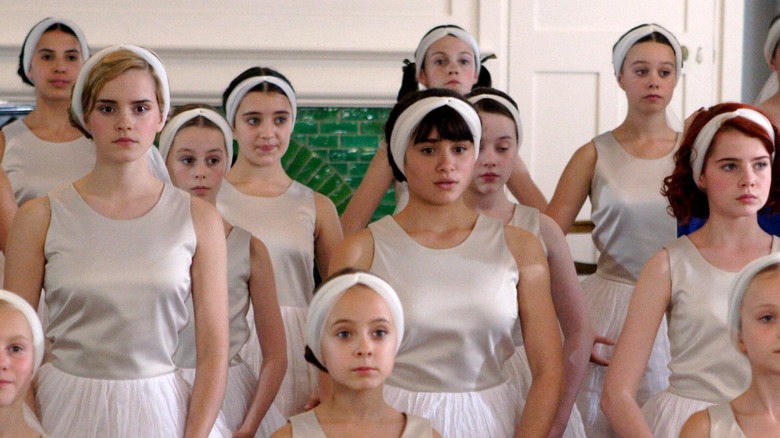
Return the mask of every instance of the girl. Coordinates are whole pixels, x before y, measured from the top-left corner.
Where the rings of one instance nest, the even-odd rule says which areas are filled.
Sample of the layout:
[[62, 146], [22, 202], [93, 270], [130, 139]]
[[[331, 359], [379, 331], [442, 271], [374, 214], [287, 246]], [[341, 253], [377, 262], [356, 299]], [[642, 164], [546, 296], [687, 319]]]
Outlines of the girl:
[[0, 290], [0, 436], [27, 437], [42, 437], [44, 433], [36, 418], [24, 401], [35, 374], [42, 362], [44, 345], [43, 329], [34, 309], [19, 296], [4, 290]]
[[751, 384], [747, 391], [731, 402], [711, 406], [692, 415], [685, 424], [681, 432], [682, 437], [707, 437], [740, 438], [778, 435], [780, 428], [776, 420], [776, 402], [773, 394], [777, 394], [777, 360], [771, 356], [776, 356], [777, 318], [780, 305], [778, 290], [780, 283], [780, 255], [771, 254], [755, 260], [746, 266], [735, 279], [730, 299], [728, 318], [730, 338], [735, 348], [748, 357], [751, 369]]
[[[588, 196], [592, 202], [593, 241], [600, 253], [597, 272], [584, 280], [582, 286], [595, 335], [616, 340], [622, 328], [632, 292], [641, 268], [650, 256], [676, 236], [676, 223], [666, 212], [668, 203], [659, 193], [664, 177], [673, 169], [673, 156], [679, 141], [679, 135], [667, 123], [666, 111], [682, 66], [680, 45], [672, 34], [657, 24], [645, 24], [632, 29], [621, 37], [613, 48], [613, 65], [619, 86], [625, 91], [628, 102], [627, 117], [620, 126], [595, 138], [575, 152], [565, 169], [546, 213], [559, 224], [564, 233], [568, 232]], [[606, 369], [592, 363], [588, 368], [577, 402], [588, 436], [608, 436], [611, 432], [608, 422], [598, 408]], [[665, 388], [668, 378], [669, 347], [664, 323], [660, 328], [637, 394], [637, 401], [641, 405], [653, 394]], [[608, 360], [611, 355], [610, 347], [600, 346], [595, 349]]]
[[419, 438], [440, 437], [431, 427], [430, 421], [414, 415], [398, 412], [386, 403], [383, 396], [383, 383], [393, 370], [393, 360], [400, 347], [404, 331], [404, 316], [399, 298], [389, 284], [371, 273], [347, 268], [338, 272], [319, 287], [309, 309], [306, 328], [307, 348], [306, 359], [331, 376], [331, 394], [314, 409], [290, 418], [290, 423], [273, 435], [277, 438], [292, 437], [323, 438], [327, 436], [357, 436]]
[[[222, 407], [228, 426], [234, 433], [234, 437], [268, 436], [285, 422], [272, 403], [285, 372], [287, 359], [284, 333], [278, 329], [282, 324], [275, 288], [272, 264], [265, 245], [247, 231], [223, 221], [228, 251], [228, 277], [230, 332], [230, 364], [226, 394]], [[231, 131], [225, 119], [209, 106], [186, 105], [179, 108], [173, 118], [167, 123], [160, 136], [160, 153], [165, 158], [174, 185], [214, 205], [222, 180], [232, 161], [233, 139]], [[179, 336], [179, 344], [174, 360], [181, 373], [190, 384], [194, 381], [196, 363], [194, 326], [191, 321]], [[250, 336], [246, 316], [251, 301], [263, 358], [259, 380], [250, 367], [240, 359], [239, 352]], [[188, 300], [187, 305], [192, 322], [192, 301]]]
[[[267, 246], [274, 268], [276, 287], [287, 339], [287, 371], [276, 401], [282, 413], [286, 417], [302, 412], [306, 403], [315, 398], [317, 391], [317, 371], [303, 360], [301, 354], [305, 346], [303, 335], [306, 312], [314, 287], [314, 267], [324, 276], [327, 272], [332, 251], [342, 238], [335, 206], [328, 198], [291, 179], [284, 170], [281, 160], [288, 148], [296, 116], [296, 98], [291, 84], [284, 76], [269, 68], [253, 67], [243, 72], [232, 81], [223, 95], [223, 103], [239, 149], [235, 165], [228, 171], [217, 198], [217, 205], [226, 220], [249, 231]], [[242, 352], [242, 356], [259, 374], [262, 362], [257, 341], [252, 336]], [[250, 330], [255, 333], [255, 323], [250, 312]]]
[[[778, 131], [763, 112], [747, 105], [731, 103], [717, 105], [696, 117], [675, 157], [676, 166], [672, 175], [665, 179], [663, 193], [668, 199], [675, 216], [683, 223], [691, 216], [708, 218], [700, 230], [671, 242], [649, 260], [642, 272], [632, 297], [625, 327], [618, 340], [606, 378], [602, 407], [615, 431], [622, 436], [677, 437], [684, 422], [694, 412], [713, 404], [731, 400], [746, 389], [751, 377], [747, 359], [728, 345], [727, 320], [729, 285], [740, 270], [752, 260], [780, 250], [780, 240], [761, 230], [757, 222], [757, 214], [765, 205], [774, 210], [780, 189], [772, 165]], [[669, 388], [653, 396], [641, 408], [635, 394], [652, 348], [654, 336], [665, 314], [668, 318], [671, 353]]]
[[[502, 220], [504, 224], [520, 227], [536, 235], [541, 241], [547, 252], [547, 259], [550, 269], [554, 303], [564, 336], [565, 376], [564, 395], [559, 406], [552, 436], [562, 436], [565, 429], [568, 436], [585, 436], [579, 412], [572, 408], [588, 363], [589, 353], [594, 341], [581, 290], [570, 252], [564, 236], [555, 222], [535, 209], [511, 202], [505, 195], [504, 187], [518, 156], [519, 146], [522, 140], [522, 127], [515, 102], [505, 93], [489, 88], [478, 88], [466, 97], [475, 107], [482, 123], [482, 134], [479, 154], [470, 186], [463, 195], [467, 206], [480, 213]], [[519, 366], [521, 375], [527, 375], [527, 361], [520, 337], [517, 352], [511, 362]]]
[[[168, 79], [160, 60], [148, 50], [129, 45], [106, 47], [87, 62], [76, 80], [71, 105], [73, 118], [93, 139], [97, 155], [94, 168], [82, 178], [23, 205], [16, 216], [8, 244], [5, 286], [37, 306], [43, 286], [51, 320], [46, 332], [52, 360], [40, 369], [35, 396], [45, 429], [64, 436], [96, 437], [128, 435], [141, 436], [207, 436], [217, 417], [226, 384], [228, 344], [225, 238], [221, 220], [214, 207], [156, 179], [148, 169], [146, 156], [167, 115], [170, 103]], [[180, 333], [188, 320], [185, 302], [191, 293], [194, 306], [198, 373], [190, 394], [188, 384], [175, 373], [173, 357]]]
[[778, 86], [780, 82], [780, 57], [777, 56], [777, 48], [780, 41], [780, 14], [771, 22], [763, 50], [764, 57], [772, 73], [771, 74], [757, 98], [756, 103], [769, 114], [771, 118], [776, 124], [780, 122], [780, 90]]
[[[540, 243], [532, 234], [475, 212], [464, 205], [462, 195], [470, 183], [481, 135], [479, 118], [472, 106], [458, 93], [440, 88], [412, 94], [394, 106], [385, 129], [394, 175], [409, 184], [409, 201], [402, 211], [370, 225], [368, 229], [344, 240], [333, 263], [333, 270], [346, 266], [367, 269], [389, 279], [407, 312], [405, 347], [396, 358], [396, 366], [385, 387], [385, 395], [393, 408], [432, 419], [434, 427], [447, 437], [471, 437], [546, 436], [550, 432], [563, 385], [560, 339], [550, 295], [548, 269]], [[504, 365], [514, 352], [512, 332], [519, 315], [533, 382], [523, 411], [522, 396], [505, 372]]]
[[[426, 33], [420, 42], [415, 52], [415, 62], [408, 64], [405, 68], [404, 80], [398, 98], [417, 90], [419, 84], [427, 88], [442, 88], [452, 90], [464, 95], [470, 92], [474, 85], [490, 86], [489, 74], [485, 76], [486, 70], [481, 66], [479, 46], [473, 36], [461, 27], [453, 25], [436, 26]], [[342, 226], [346, 235], [357, 233], [365, 228], [392, 182], [395, 181], [397, 207], [396, 212], [402, 209], [408, 197], [405, 186], [402, 182], [395, 180], [387, 159], [387, 145], [382, 143], [368, 167], [364, 177], [349, 203], [341, 219]], [[517, 159], [509, 183], [510, 190], [524, 204], [543, 210], [547, 205], [547, 201], [531, 179], [529, 173], [522, 160]]]

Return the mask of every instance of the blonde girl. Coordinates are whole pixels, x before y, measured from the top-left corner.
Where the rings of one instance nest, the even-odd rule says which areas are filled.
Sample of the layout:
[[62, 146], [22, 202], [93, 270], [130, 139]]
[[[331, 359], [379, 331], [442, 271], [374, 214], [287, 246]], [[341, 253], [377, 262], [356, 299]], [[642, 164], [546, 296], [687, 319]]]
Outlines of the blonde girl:
[[[22, 205], [15, 219], [8, 244], [5, 287], [19, 294], [35, 307], [45, 287], [50, 320], [46, 333], [51, 360], [38, 371], [35, 397], [44, 428], [63, 436], [98, 437], [127, 435], [205, 437], [212, 431], [224, 395], [228, 351], [226, 255], [223, 225], [216, 208], [153, 177], [146, 156], [166, 118], [170, 103], [167, 74], [156, 54], [131, 44], [105, 48], [86, 63], [75, 84], [71, 106], [73, 119], [92, 137], [96, 153], [95, 167], [84, 177]], [[194, 307], [198, 374], [192, 388], [176, 373], [173, 358], [180, 332], [189, 319], [185, 303], [191, 296]]]

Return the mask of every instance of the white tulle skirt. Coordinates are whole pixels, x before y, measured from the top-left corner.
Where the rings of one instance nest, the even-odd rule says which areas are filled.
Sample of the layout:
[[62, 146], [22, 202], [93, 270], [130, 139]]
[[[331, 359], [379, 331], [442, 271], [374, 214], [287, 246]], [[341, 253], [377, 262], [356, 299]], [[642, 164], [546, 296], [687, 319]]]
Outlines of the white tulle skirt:
[[[50, 364], [44, 364], [37, 373], [36, 398], [43, 428], [59, 437], [99, 438], [112, 437], [180, 437], [184, 435], [190, 391], [190, 385], [177, 373], [171, 373], [156, 377], [130, 380], [108, 380], [79, 377], [61, 371]], [[209, 438], [230, 437], [231, 433], [223, 423], [217, 422], [210, 434]]]
[[[304, 357], [305, 347], [305, 329], [307, 309], [302, 307], [282, 306], [280, 308], [285, 329], [288, 358], [288, 367], [277, 396], [274, 403], [285, 419], [304, 411], [304, 406], [318, 395], [318, 369], [307, 362]], [[262, 355], [257, 337], [253, 311], [250, 307], [247, 317], [250, 329], [250, 338], [241, 350], [240, 355], [251, 367], [256, 376], [259, 376], [260, 368], [262, 364]]]
[[514, 437], [516, 426], [519, 422], [525, 402], [516, 385], [508, 382], [496, 387], [480, 391], [456, 393], [438, 393], [410, 391], [385, 384], [384, 389], [385, 401], [398, 411], [417, 415], [431, 420], [433, 428], [439, 432], [443, 437], [456, 438], [489, 437], [493, 438]]
[[697, 411], [705, 409], [714, 404], [705, 401], [683, 397], [673, 394], [666, 389], [656, 394], [647, 401], [642, 408], [641, 411], [650, 429], [653, 434], [654, 438], [677, 438], [683, 426], [689, 417]]
[[[524, 347], [521, 346], [516, 348], [515, 353], [505, 364], [505, 370], [512, 383], [516, 385], [524, 400], [526, 400], [532, 383], [532, 377]], [[583, 425], [582, 419], [575, 403], [572, 409], [563, 438], [586, 438]]]
[[[635, 285], [608, 280], [597, 272], [582, 281], [582, 287], [592, 326], [596, 334], [617, 340], [625, 322], [632, 294]], [[614, 435], [606, 417], [600, 410], [599, 404], [607, 368], [589, 363], [582, 387], [576, 403], [582, 418], [586, 435], [590, 437], [608, 437]], [[658, 330], [656, 339], [637, 393], [637, 401], [640, 407], [652, 396], [668, 387], [670, 352], [665, 316]], [[614, 347], [599, 344], [595, 350], [605, 358], [611, 359]]]
[[[248, 364], [242, 361], [229, 367], [225, 396], [222, 406], [222, 414], [226, 425], [232, 431], [237, 431], [243, 422], [247, 411], [257, 386], [257, 379]], [[268, 410], [255, 435], [258, 438], [267, 438], [276, 430], [287, 423], [275, 405], [271, 405]], [[194, 382], [195, 376], [195, 369], [180, 369], [179, 373], [191, 386]]]

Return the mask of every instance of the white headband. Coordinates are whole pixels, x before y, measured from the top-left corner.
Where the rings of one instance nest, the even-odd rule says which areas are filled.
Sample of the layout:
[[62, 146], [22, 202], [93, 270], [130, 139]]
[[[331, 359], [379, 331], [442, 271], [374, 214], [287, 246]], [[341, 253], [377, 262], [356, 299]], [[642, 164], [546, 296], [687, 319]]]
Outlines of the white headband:
[[41, 323], [36, 312], [29, 303], [19, 296], [9, 291], [0, 289], [0, 302], [5, 302], [9, 304], [15, 309], [21, 312], [26, 319], [30, 327], [33, 339], [33, 354], [34, 362], [33, 375], [38, 369], [42, 362], [44, 354], [44, 335]]
[[238, 107], [246, 94], [253, 88], [263, 83], [269, 83], [278, 86], [284, 93], [291, 104], [292, 114], [292, 125], [294, 126], [296, 120], [297, 110], [297, 106], [295, 94], [289, 83], [282, 79], [274, 76], [256, 76], [245, 79], [235, 87], [227, 98], [225, 107], [227, 120], [231, 127], [235, 127], [235, 118]]
[[388, 283], [374, 274], [359, 272], [355, 273], [340, 275], [329, 280], [322, 284], [315, 294], [309, 306], [306, 324], [306, 343], [316, 358], [323, 366], [327, 367], [322, 357], [321, 348], [321, 341], [327, 319], [335, 305], [347, 290], [356, 285], [363, 285], [373, 290], [384, 300], [392, 314], [397, 334], [396, 352], [401, 347], [404, 331], [404, 318], [402, 305], [396, 293]]
[[90, 55], [89, 48], [87, 44], [86, 39], [82, 31], [76, 24], [69, 20], [57, 18], [46, 18], [34, 26], [30, 31], [24, 41], [22, 52], [22, 64], [25, 77], [33, 83], [32, 79], [29, 75], [29, 73], [36, 46], [42, 36], [48, 28], [55, 24], [61, 24], [71, 29], [75, 35], [80, 45], [82, 61], [86, 61]]
[[467, 43], [473, 49], [476, 74], [479, 73], [481, 67], [480, 52], [479, 45], [471, 34], [463, 29], [452, 25], [447, 25], [435, 29], [426, 34], [420, 42], [414, 54], [416, 73], [419, 77], [423, 65], [426, 53], [430, 46], [440, 39], [448, 35], [451, 35]]
[[[780, 41], [780, 18], [769, 28], [763, 51], [767, 63], [771, 70], [771, 64], [774, 54], [775, 49]], [[777, 93], [780, 86], [778, 79], [778, 72], [772, 71], [764, 86], [760, 92], [755, 102], [756, 104], [760, 104]]]
[[655, 32], [657, 32], [665, 36], [671, 44], [675, 55], [676, 80], [675, 85], [679, 80], [681, 76], [682, 64], [682, 50], [678, 41], [674, 35], [664, 28], [656, 24], [645, 24], [634, 29], [623, 36], [615, 45], [613, 49], [613, 64], [615, 76], [618, 77], [628, 51], [635, 45], [637, 41]]
[[730, 339], [735, 348], [739, 349], [739, 336], [741, 329], [741, 311], [745, 293], [750, 283], [759, 272], [771, 266], [775, 266], [780, 264], [780, 253], [773, 253], [754, 260], [745, 266], [734, 279], [731, 285], [731, 292], [727, 319]]
[[412, 134], [422, 119], [435, 109], [445, 106], [451, 107], [461, 115], [469, 127], [473, 137], [475, 159], [478, 155], [481, 136], [481, 123], [477, 113], [471, 105], [458, 98], [437, 96], [432, 96], [420, 100], [409, 106], [397, 119], [391, 134], [390, 149], [397, 167], [403, 175], [404, 171], [404, 159]]
[[227, 158], [227, 164], [225, 170], [225, 174], [229, 170], [232, 162], [233, 154], [233, 141], [232, 132], [225, 119], [218, 113], [210, 109], [204, 108], [195, 108], [181, 113], [173, 117], [165, 126], [160, 134], [159, 147], [159, 153], [166, 162], [173, 142], [176, 136], [183, 125], [191, 120], [201, 116], [216, 124], [223, 134]]
[[[725, 121], [737, 117], [743, 117], [757, 124], [764, 129], [774, 145], [774, 131], [771, 122], [762, 114], [752, 109], [746, 108], [740, 108], [735, 111], [726, 113], [719, 114], [707, 122], [699, 132], [693, 144], [693, 150], [691, 156], [691, 163], [694, 181], [698, 186], [704, 163], [704, 159], [711, 144], [714, 137]], [[774, 160], [774, 153], [771, 153], [771, 159]]]
[[470, 97], [468, 99], [472, 104], [476, 104], [479, 101], [485, 99], [490, 99], [500, 104], [508, 110], [513, 118], [517, 128], [517, 138], [518, 154], [523, 138], [523, 133], [521, 119], [517, 108], [508, 100], [501, 96], [494, 94], [486, 93]]
[[84, 87], [87, 77], [92, 69], [107, 55], [122, 50], [127, 50], [140, 57], [149, 64], [157, 77], [161, 83], [163, 102], [160, 101], [162, 121], [166, 120], [170, 107], [170, 88], [167, 74], [159, 58], [154, 53], [147, 49], [133, 45], [125, 44], [108, 47], [102, 50], [89, 59], [81, 69], [72, 93], [71, 106], [72, 110], [82, 127], [86, 127], [84, 109], [82, 108], [81, 99]]

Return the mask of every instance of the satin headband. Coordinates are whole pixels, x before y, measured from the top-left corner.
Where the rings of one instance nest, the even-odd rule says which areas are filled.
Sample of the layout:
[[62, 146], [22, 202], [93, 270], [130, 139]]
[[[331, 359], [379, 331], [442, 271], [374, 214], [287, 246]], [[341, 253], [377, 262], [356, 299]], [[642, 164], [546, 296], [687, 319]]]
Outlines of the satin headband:
[[412, 135], [422, 119], [433, 110], [445, 106], [449, 106], [458, 112], [468, 125], [473, 137], [475, 159], [479, 153], [479, 145], [481, 138], [481, 124], [478, 115], [472, 106], [462, 100], [452, 97], [441, 97], [431, 96], [423, 99], [412, 104], [398, 117], [391, 134], [390, 149], [397, 167], [403, 175], [404, 171], [404, 158]]
[[232, 91], [226, 101], [226, 112], [227, 120], [231, 127], [235, 127], [235, 118], [238, 107], [246, 94], [253, 88], [263, 83], [269, 83], [277, 86], [282, 89], [291, 104], [292, 114], [292, 125], [294, 126], [296, 120], [297, 110], [297, 106], [295, 94], [289, 83], [282, 79], [274, 76], [254, 76], [246, 79], [237, 85]]
[[[737, 117], [743, 117], [759, 125], [764, 129], [774, 145], [774, 132], [771, 122], [762, 114], [754, 110], [747, 108], [740, 108], [735, 111], [726, 113], [719, 114], [706, 123], [697, 136], [693, 144], [693, 151], [691, 155], [691, 163], [694, 181], [698, 185], [704, 163], [704, 159], [715, 135], [721, 127], [724, 121]], [[775, 154], [773, 152], [771, 158], [773, 162]]]
[[473, 104], [475, 104], [479, 101], [485, 99], [490, 99], [500, 104], [508, 110], [513, 118], [517, 128], [517, 136], [518, 154], [521, 144], [522, 146], [523, 134], [522, 125], [519, 113], [516, 107], [509, 101], [503, 97], [498, 95], [486, 93], [470, 97], [468, 100]]
[[430, 46], [440, 39], [448, 35], [451, 35], [467, 43], [473, 49], [476, 74], [479, 73], [481, 67], [480, 52], [479, 45], [471, 34], [463, 29], [453, 26], [444, 26], [431, 31], [423, 37], [414, 53], [416, 73], [418, 77], [423, 65], [426, 53]]
[[396, 352], [400, 349], [404, 332], [404, 317], [401, 302], [393, 288], [384, 280], [373, 274], [361, 272], [336, 276], [322, 284], [315, 294], [309, 306], [306, 324], [306, 344], [320, 363], [327, 367], [322, 357], [321, 346], [321, 341], [327, 319], [336, 303], [347, 290], [356, 285], [363, 285], [373, 290], [384, 300], [392, 314], [397, 334]]
[[34, 26], [30, 31], [24, 41], [22, 53], [22, 64], [25, 77], [32, 82], [33, 81], [29, 74], [30, 69], [36, 46], [42, 36], [48, 28], [55, 24], [61, 24], [71, 29], [75, 34], [80, 46], [82, 60], [85, 61], [90, 57], [90, 52], [84, 35], [82, 31], [76, 24], [69, 20], [57, 18], [46, 18]]
[[741, 312], [744, 296], [750, 283], [759, 272], [771, 266], [780, 265], [780, 253], [773, 253], [754, 260], [745, 266], [734, 279], [731, 285], [731, 291], [727, 319], [730, 339], [735, 348], [739, 349], [739, 336], [741, 329]]
[[44, 335], [41, 323], [36, 312], [29, 303], [19, 296], [9, 291], [0, 289], [0, 302], [6, 302], [13, 308], [21, 312], [27, 321], [31, 329], [33, 346], [33, 375], [38, 369], [42, 362], [44, 354]]
[[86, 126], [84, 114], [84, 108], [82, 108], [81, 99], [84, 87], [87, 77], [92, 69], [106, 56], [112, 53], [122, 50], [127, 50], [140, 57], [150, 65], [161, 84], [163, 101], [159, 103], [161, 108], [162, 121], [166, 120], [170, 107], [170, 88], [167, 74], [159, 58], [151, 51], [147, 49], [133, 45], [125, 44], [108, 47], [102, 50], [89, 59], [82, 68], [79, 74], [72, 93], [71, 106], [72, 110], [82, 127]]
[[171, 147], [176, 135], [184, 124], [200, 116], [204, 117], [215, 124], [219, 128], [223, 135], [227, 157], [227, 165], [225, 169], [225, 174], [229, 170], [232, 163], [233, 153], [233, 142], [232, 131], [223, 117], [214, 111], [206, 108], [194, 108], [174, 116], [165, 126], [160, 134], [159, 149], [162, 158], [167, 162], [168, 155]]
[[675, 86], [681, 77], [682, 63], [682, 50], [678, 41], [674, 35], [664, 28], [656, 24], [645, 24], [625, 34], [615, 45], [613, 49], [613, 64], [615, 76], [618, 77], [628, 51], [635, 45], [637, 41], [655, 32], [657, 32], [665, 36], [672, 45], [675, 56], [676, 79]]
[[780, 41], [780, 19], [778, 19], [770, 28], [768, 32], [763, 51], [767, 64], [771, 65], [774, 54], [775, 49]]

